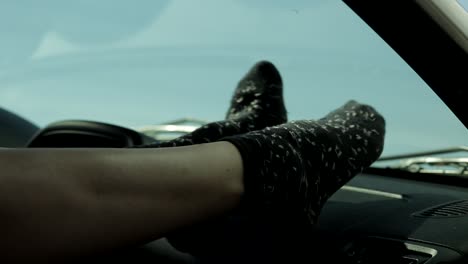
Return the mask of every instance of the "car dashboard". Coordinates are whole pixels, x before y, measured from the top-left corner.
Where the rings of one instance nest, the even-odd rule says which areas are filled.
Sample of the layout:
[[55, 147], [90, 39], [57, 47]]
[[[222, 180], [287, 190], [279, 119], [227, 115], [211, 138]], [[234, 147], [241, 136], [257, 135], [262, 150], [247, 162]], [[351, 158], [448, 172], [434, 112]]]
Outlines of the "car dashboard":
[[[297, 237], [293, 231], [268, 249], [263, 246], [256, 247], [258, 241], [248, 244], [249, 250], [236, 256], [220, 256], [213, 251], [214, 257], [195, 257], [175, 249], [164, 238], [137, 248], [103, 257], [110, 263], [202, 263], [324, 263], [365, 264], [381, 263], [385, 264], [456, 263], [466, 263], [468, 250], [468, 193], [466, 188], [441, 184], [384, 176], [368, 173], [358, 175], [338, 191], [326, 202], [315, 228], [307, 237]], [[216, 242], [222, 244], [224, 240]]]
[[[204, 255], [196, 257], [177, 250], [165, 239], [160, 239], [142, 246], [124, 249], [97, 257], [92, 256], [93, 262], [101, 259], [107, 263], [237, 263], [249, 262], [270, 263], [346, 263], [354, 264], [390, 263], [394, 264], [447, 263], [467, 263], [468, 243], [468, 181], [463, 177], [456, 178], [450, 175], [434, 175], [391, 170], [393, 175], [388, 174], [385, 169], [371, 168], [355, 177], [328, 199], [323, 208], [317, 223], [313, 229], [306, 232], [294, 223], [284, 226], [275, 225], [275, 216], [268, 217], [249, 230], [253, 234], [244, 237], [243, 241], [238, 241], [242, 246], [232, 255], [221, 254], [218, 249], [232, 245], [225, 241], [211, 241], [212, 248], [205, 248]], [[82, 120], [67, 120], [53, 123], [37, 132], [28, 144], [28, 147], [129, 147], [150, 142], [151, 138], [141, 132], [113, 125]], [[206, 237], [202, 233], [194, 242], [202, 244]], [[288, 215], [282, 215], [283, 219], [288, 219]]]
[[318, 228], [320, 232], [320, 236], [328, 247], [342, 263], [454, 263], [458, 261], [462, 261], [468, 249], [468, 194], [465, 188], [368, 174], [360, 174], [340, 190], [328, 201], [323, 210]]

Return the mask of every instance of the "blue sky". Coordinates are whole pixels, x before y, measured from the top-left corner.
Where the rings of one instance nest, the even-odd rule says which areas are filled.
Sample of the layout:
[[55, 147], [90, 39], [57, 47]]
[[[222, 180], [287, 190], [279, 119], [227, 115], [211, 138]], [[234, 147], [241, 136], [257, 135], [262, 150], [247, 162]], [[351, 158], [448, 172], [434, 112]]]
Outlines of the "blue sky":
[[458, 0], [458, 2], [466, 9], [464, 10], [468, 10], [468, 0]]
[[0, 106], [16, 112], [41, 126], [54, 121], [66, 119], [84, 119], [102, 121], [131, 127], [158, 123], [187, 116], [210, 120], [223, 119], [236, 83], [255, 62], [262, 59], [270, 60], [280, 69], [285, 85], [285, 97], [290, 119], [316, 119], [351, 99], [374, 105], [387, 119], [387, 135], [385, 152], [389, 154], [466, 144], [468, 140], [467, 130], [416, 74], [366, 25], [340, 1], [328, 1], [206, 0], [201, 2], [188, 0], [160, 1], [143, 0], [136, 6], [130, 1], [73, 1], [66, 5], [60, 0], [44, 0], [41, 5], [23, 5], [17, 1], [6, 2], [0, 11], [0, 32], [4, 35], [0, 44]]

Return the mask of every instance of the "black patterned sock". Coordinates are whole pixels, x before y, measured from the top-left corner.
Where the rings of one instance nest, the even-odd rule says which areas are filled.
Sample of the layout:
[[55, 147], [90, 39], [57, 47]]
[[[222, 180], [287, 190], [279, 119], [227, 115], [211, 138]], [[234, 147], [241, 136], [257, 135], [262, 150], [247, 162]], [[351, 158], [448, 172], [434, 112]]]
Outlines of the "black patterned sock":
[[272, 63], [266, 61], [262, 61], [255, 64], [246, 75], [242, 78], [238, 84], [234, 94], [225, 120], [207, 124], [190, 133], [170, 141], [155, 143], [138, 147], [143, 148], [172, 147], [214, 142], [224, 137], [240, 134], [264, 128], [270, 126], [281, 124], [287, 121], [287, 115], [283, 99], [283, 95], [282, 80], [279, 72]]
[[245, 192], [246, 202], [253, 208], [269, 208], [275, 210], [291, 212], [295, 215], [303, 217], [311, 224], [315, 223], [322, 207], [327, 199], [354, 176], [369, 166], [380, 156], [384, 146], [385, 123], [384, 118], [371, 107], [351, 101], [342, 107], [330, 113], [326, 117], [316, 121], [295, 121], [281, 125], [222, 139], [230, 142], [237, 147], [243, 159]]
[[318, 121], [297, 121], [244, 134], [221, 139], [233, 143], [240, 152], [244, 163], [245, 193], [243, 205], [229, 214], [177, 232], [168, 237], [171, 244], [180, 250], [204, 258], [234, 259], [240, 255], [250, 254], [277, 257], [275, 247], [284, 251], [286, 246], [284, 241], [289, 241], [297, 251], [298, 246], [290, 238], [302, 236], [306, 239], [324, 204], [329, 197], [354, 176], [375, 161], [380, 155], [383, 149], [385, 129], [385, 122], [382, 116], [369, 106], [350, 101], [342, 107], [337, 109]]

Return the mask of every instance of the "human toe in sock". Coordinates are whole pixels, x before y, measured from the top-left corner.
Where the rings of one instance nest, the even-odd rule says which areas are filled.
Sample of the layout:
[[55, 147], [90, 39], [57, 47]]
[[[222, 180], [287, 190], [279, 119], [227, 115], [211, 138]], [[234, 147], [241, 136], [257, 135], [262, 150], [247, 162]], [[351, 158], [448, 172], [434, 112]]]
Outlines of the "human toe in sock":
[[287, 114], [283, 99], [283, 86], [280, 74], [276, 68], [271, 62], [265, 61], [260, 61], [253, 66], [250, 70], [239, 82], [236, 88], [230, 104], [225, 120], [220, 121], [207, 124], [186, 135], [167, 142], [160, 142], [138, 147], [145, 148], [172, 147], [214, 142], [224, 137], [240, 134], [264, 128], [270, 126], [281, 124], [287, 121]]
[[311, 224], [315, 223], [323, 205], [329, 197], [354, 176], [372, 164], [379, 157], [383, 150], [385, 130], [385, 122], [383, 117], [371, 106], [360, 104], [355, 101], [350, 101], [343, 106], [317, 121], [307, 120], [289, 122], [284, 124], [222, 139], [230, 142], [236, 146], [242, 156], [244, 167], [244, 177], [246, 201], [253, 207], [283, 210], [303, 217]]
[[351, 101], [317, 121], [305, 120], [292, 122], [222, 139], [235, 145], [239, 151], [243, 160], [245, 193], [243, 201], [237, 210], [229, 214], [181, 231], [169, 237], [169, 241], [178, 249], [203, 258], [229, 257], [234, 260], [237, 256], [258, 254], [264, 260], [265, 254], [274, 259], [273, 251], [285, 251], [284, 241], [288, 241], [296, 251], [299, 245], [292, 243], [289, 236], [307, 235], [316, 222], [322, 207], [329, 197], [354, 176], [373, 163], [380, 155], [384, 147], [385, 122], [382, 116], [372, 107]]

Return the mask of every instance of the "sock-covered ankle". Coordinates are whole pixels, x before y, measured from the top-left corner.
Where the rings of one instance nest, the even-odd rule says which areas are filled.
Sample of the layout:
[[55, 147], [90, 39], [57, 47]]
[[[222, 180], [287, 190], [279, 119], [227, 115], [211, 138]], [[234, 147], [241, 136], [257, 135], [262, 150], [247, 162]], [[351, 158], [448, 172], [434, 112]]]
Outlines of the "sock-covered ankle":
[[[375, 161], [380, 155], [383, 149], [385, 129], [385, 122], [382, 116], [369, 106], [350, 101], [342, 107], [337, 109], [318, 121], [298, 121], [222, 139], [232, 143], [237, 147], [243, 159], [244, 169], [245, 194], [242, 205], [235, 211], [227, 215], [177, 232], [168, 237], [171, 244], [180, 250], [202, 257], [217, 255], [232, 257], [238, 253], [243, 254], [251, 249], [263, 245], [266, 252], [271, 252], [272, 245], [279, 244], [284, 246], [280, 241], [290, 233], [294, 236], [305, 235], [317, 218], [323, 205], [329, 197], [354, 176]], [[265, 245], [265, 239], [273, 244]], [[297, 230], [292, 232], [293, 226]]]
[[316, 121], [296, 121], [258, 131], [225, 138], [223, 140], [230, 142], [236, 146], [242, 156], [244, 167], [244, 173], [245, 195], [247, 203], [252, 207], [277, 210], [286, 210], [304, 218], [311, 224], [315, 223], [323, 205], [329, 197], [354, 176], [373, 163], [380, 155], [383, 149], [385, 129], [385, 122], [382, 116], [369, 106], [350, 101], [342, 107], [330, 113], [326, 117]]
[[225, 120], [211, 123], [205, 125], [188, 134], [173, 140], [165, 142], [160, 142], [142, 146], [144, 148], [172, 147], [214, 142], [224, 137], [240, 134], [264, 128], [270, 126], [281, 124], [287, 121], [287, 115], [283, 99], [283, 93], [282, 80], [280, 74], [276, 68], [272, 63], [266, 61], [262, 61], [255, 64], [245, 76], [240, 80], [235, 91]]

